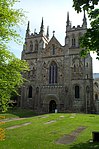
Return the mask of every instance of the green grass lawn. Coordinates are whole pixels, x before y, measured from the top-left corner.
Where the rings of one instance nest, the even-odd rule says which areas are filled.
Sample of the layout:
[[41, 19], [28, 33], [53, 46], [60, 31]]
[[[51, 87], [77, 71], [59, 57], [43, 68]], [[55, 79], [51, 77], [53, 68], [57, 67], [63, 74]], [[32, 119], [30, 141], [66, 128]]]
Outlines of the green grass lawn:
[[[92, 139], [92, 131], [99, 131], [99, 115], [83, 114], [69, 114], [57, 113], [55, 114], [48, 114], [37, 116], [35, 116], [19, 120], [18, 121], [16, 120], [8, 122], [4, 123], [6, 124], [1, 125], [2, 128], [6, 128], [12, 126], [22, 124], [27, 122], [31, 122], [31, 124], [26, 126], [24, 126], [10, 130], [5, 130], [6, 134], [6, 137], [4, 141], [0, 141], [0, 149], [99, 149], [99, 143], [92, 143], [88, 142]], [[81, 126], [85, 126], [87, 128], [79, 134], [76, 140], [76, 141], [71, 144], [67, 145], [61, 144], [56, 144], [55, 142], [64, 135], [67, 134], [69, 134], [76, 129]], [[15, 117], [19, 115], [20, 114], [11, 114], [10, 112], [9, 117]], [[46, 122], [51, 122], [49, 121], [55, 121], [52, 123], [48, 123]]]

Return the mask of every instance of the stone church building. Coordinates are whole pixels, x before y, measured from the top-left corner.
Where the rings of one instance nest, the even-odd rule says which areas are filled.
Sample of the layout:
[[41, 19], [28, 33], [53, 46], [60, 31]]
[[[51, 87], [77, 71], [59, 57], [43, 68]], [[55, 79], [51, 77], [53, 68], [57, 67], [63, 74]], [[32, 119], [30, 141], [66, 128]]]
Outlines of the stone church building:
[[55, 108], [59, 112], [87, 112], [85, 113], [91, 112], [91, 111], [93, 107], [93, 80], [92, 63], [92, 59], [89, 53], [86, 58], [84, 58], [80, 57], [80, 52], [81, 50], [79, 46], [79, 38], [86, 32], [87, 26], [87, 22], [86, 17], [84, 12], [83, 22], [81, 26], [79, 25], [76, 27], [71, 25], [71, 23], [69, 17], [69, 11], [67, 14], [66, 29], [66, 33], [64, 46], [62, 46], [55, 36], [55, 32], [53, 30], [53, 35], [51, 39], [49, 41], [49, 28], [47, 28], [47, 33], [45, 34], [44, 28], [43, 17], [42, 20], [41, 25], [39, 33], [35, 32], [30, 34], [29, 21], [26, 32], [25, 43], [23, 47], [22, 55], [22, 59], [27, 61], [29, 63], [30, 69], [31, 70], [24, 74], [23, 75], [27, 80], [24, 84], [21, 89], [21, 107], [26, 108], [32, 109], [37, 112], [40, 113], [46, 113], [55, 112]]

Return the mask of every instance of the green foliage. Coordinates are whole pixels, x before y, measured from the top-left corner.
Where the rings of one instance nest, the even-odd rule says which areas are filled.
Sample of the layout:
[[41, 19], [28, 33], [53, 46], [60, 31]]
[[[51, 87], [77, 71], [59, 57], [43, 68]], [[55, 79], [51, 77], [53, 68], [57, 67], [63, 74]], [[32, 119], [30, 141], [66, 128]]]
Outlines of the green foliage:
[[28, 70], [28, 66], [26, 62], [18, 59], [19, 58], [15, 58], [15, 56], [8, 51], [6, 50], [2, 47], [2, 48], [0, 47], [1, 51], [0, 49], [0, 105], [2, 108], [2, 110], [7, 110], [7, 104], [10, 99], [12, 92], [16, 92], [17, 94], [17, 88], [21, 86], [24, 80], [24, 79], [21, 74], [21, 72], [23, 72], [27, 70]]
[[97, 9], [95, 9], [95, 5], [98, 5], [99, 0], [87, 0], [81, 1], [77, 0], [73, 0], [74, 4], [73, 2], [73, 6], [77, 12], [81, 12], [82, 10], [86, 10], [88, 13], [88, 17], [90, 21], [90, 26], [92, 26], [88, 29], [87, 30], [83, 37], [80, 40], [80, 46], [86, 50], [82, 50], [81, 55], [84, 56], [90, 52], [91, 51], [93, 51], [97, 53], [97, 59], [99, 59], [99, 11], [98, 7]]
[[28, 64], [24, 61], [21, 60], [17, 58], [12, 54], [8, 51], [8, 45], [7, 45], [9, 41], [13, 39], [13, 40], [17, 42], [20, 41], [20, 36], [17, 32], [15, 28], [18, 27], [19, 23], [20, 23], [23, 21], [24, 15], [22, 11], [23, 10], [16, 10], [13, 8], [15, 3], [19, 0], [0, 0], [0, 107], [2, 107], [2, 110], [5, 111], [7, 110], [7, 105], [10, 99], [12, 92], [16, 92], [17, 94], [17, 89], [21, 86], [24, 80], [24, 79], [21, 74], [23, 72], [27, 70], [28, 70]]
[[73, 0], [73, 6], [77, 12], [81, 12], [82, 10], [83, 9], [88, 11], [90, 8], [91, 10], [94, 9], [95, 5], [98, 5], [99, 0]]
[[16, 41], [19, 39], [17, 38], [21, 36], [17, 33], [17, 32], [15, 28], [16, 26], [17, 28], [19, 24], [22, 23], [23, 19], [24, 21], [24, 14], [22, 10], [20, 9], [17, 10], [13, 8], [14, 4], [19, 1], [17, 0], [0, 0], [0, 43], [4, 42], [3, 43], [6, 41], [6, 42], [12, 39], [14, 39]]

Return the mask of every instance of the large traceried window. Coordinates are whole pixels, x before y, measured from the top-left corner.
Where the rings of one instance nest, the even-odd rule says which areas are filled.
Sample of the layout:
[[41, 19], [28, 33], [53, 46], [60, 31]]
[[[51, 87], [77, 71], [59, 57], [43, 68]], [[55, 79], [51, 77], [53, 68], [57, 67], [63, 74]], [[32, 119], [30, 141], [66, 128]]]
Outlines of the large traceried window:
[[32, 98], [32, 86], [29, 86], [28, 98]]
[[76, 85], [75, 88], [75, 98], [80, 98], [80, 90], [78, 85]]
[[54, 62], [52, 62], [49, 68], [49, 84], [52, 84], [57, 83], [57, 64]]

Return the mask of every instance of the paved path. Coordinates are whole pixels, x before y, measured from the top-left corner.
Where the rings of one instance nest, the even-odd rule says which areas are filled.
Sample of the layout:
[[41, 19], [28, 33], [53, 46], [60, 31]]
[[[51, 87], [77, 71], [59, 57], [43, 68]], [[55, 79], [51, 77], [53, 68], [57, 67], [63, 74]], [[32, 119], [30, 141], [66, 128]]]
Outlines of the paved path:
[[22, 120], [27, 118], [8, 118], [6, 119], [1, 119], [0, 122], [8, 122], [18, 120]]
[[30, 122], [29, 122], [22, 124], [13, 126], [6, 128], [8, 130], [18, 128], [24, 126], [26, 126], [32, 123]]
[[69, 135], [65, 135], [55, 142], [58, 144], [70, 144], [75, 141], [78, 135], [85, 129], [87, 128], [83, 126], [82, 126], [80, 127], [79, 127], [70, 134]]
[[[28, 122], [21, 124], [8, 127], [9, 128], [5, 128], [8, 130], [18, 128], [23, 126], [27, 126], [27, 125], [31, 124], [31, 122]], [[16, 121], [25, 119], [27, 118], [6, 118], [8, 119], [4, 119], [0, 120], [0, 122], [5, 122]]]

